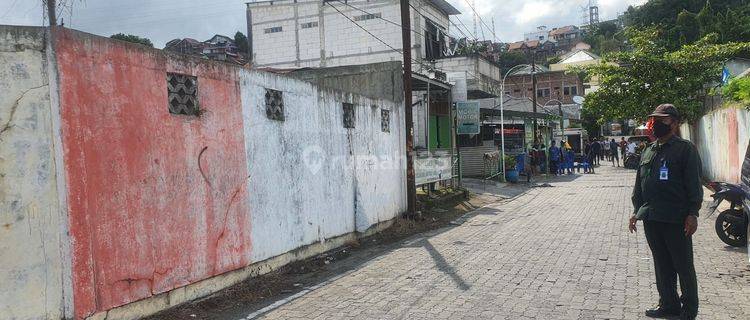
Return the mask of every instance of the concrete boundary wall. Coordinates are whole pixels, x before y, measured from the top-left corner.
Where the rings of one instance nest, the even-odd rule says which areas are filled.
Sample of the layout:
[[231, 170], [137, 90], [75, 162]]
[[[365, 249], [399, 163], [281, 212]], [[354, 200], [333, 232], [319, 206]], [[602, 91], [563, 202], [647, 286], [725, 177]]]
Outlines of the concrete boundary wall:
[[683, 138], [691, 140], [696, 146], [701, 156], [704, 179], [712, 181], [721, 181], [733, 183], [740, 183], [742, 163], [744, 159], [746, 150], [750, 141], [750, 112], [743, 108], [730, 107], [716, 110], [704, 115], [695, 125], [683, 124], [680, 130]]
[[[393, 63], [362, 67], [366, 72], [351, 71], [343, 81], [326, 75], [326, 82], [345, 84], [345, 92], [290, 77], [245, 69], [239, 66], [178, 55], [68, 29], [0, 26], [0, 143], [0, 205], [0, 313], [13, 319], [136, 319], [203, 296], [297, 260], [307, 258], [386, 228], [406, 209], [403, 102], [393, 91], [401, 87], [400, 67]], [[171, 115], [167, 93], [167, 72], [197, 77], [199, 116]], [[266, 90], [281, 90], [284, 103], [284, 121], [270, 119], [266, 111]], [[345, 104], [353, 106], [354, 128], [344, 128]], [[361, 96], [352, 83], [372, 84], [387, 78], [383, 88], [363, 87]]]
[[59, 135], [52, 134], [59, 126], [59, 116], [53, 55], [49, 54], [49, 32], [46, 28], [0, 26], [0, 309], [0, 317], [7, 319], [58, 319], [70, 317], [72, 313], [69, 285], [69, 242], [64, 204], [65, 193], [64, 174], [60, 167]]

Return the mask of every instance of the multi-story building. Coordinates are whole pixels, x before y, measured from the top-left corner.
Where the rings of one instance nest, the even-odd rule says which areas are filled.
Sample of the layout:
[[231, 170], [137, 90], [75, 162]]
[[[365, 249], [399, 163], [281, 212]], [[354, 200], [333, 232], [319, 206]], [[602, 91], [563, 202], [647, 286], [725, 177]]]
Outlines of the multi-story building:
[[241, 59], [241, 54], [233, 39], [222, 35], [216, 35], [204, 42], [204, 46], [202, 53], [210, 59], [223, 61]]
[[556, 44], [558, 51], [563, 52], [567, 52], [571, 50], [575, 45], [582, 41], [582, 30], [576, 26], [571, 25], [558, 28], [554, 28], [549, 32], [549, 36]]
[[524, 41], [529, 41], [536, 40], [542, 42], [549, 40], [549, 31], [547, 30], [547, 26], [538, 26], [536, 30], [536, 31], [524, 34]]
[[532, 98], [534, 93], [537, 97], [537, 103], [544, 105], [553, 100], [558, 100], [565, 104], [574, 104], [573, 96], [583, 96], [585, 91], [583, 81], [576, 75], [568, 74], [564, 71], [551, 71], [541, 66], [537, 66], [536, 75], [537, 84], [536, 93], [533, 92], [532, 82], [532, 78], [530, 70], [523, 70], [515, 74], [508, 76], [505, 82], [505, 95], [516, 98]]
[[182, 39], [174, 39], [166, 43], [164, 50], [185, 54], [196, 55], [201, 55], [203, 51], [204, 44], [197, 40], [190, 38], [186, 38]]
[[192, 38], [176, 39], [172, 40], [166, 43], [164, 50], [192, 55], [199, 55], [214, 60], [225, 61], [240, 64], [245, 64], [243, 53], [239, 50], [233, 39], [229, 37], [221, 35], [216, 35], [208, 40], [201, 42]]
[[[253, 67], [280, 69], [325, 68], [403, 60], [402, 47], [401, 9], [399, 0], [356, 0], [350, 1], [287, 0], [247, 2], [247, 26]], [[450, 148], [449, 139], [438, 139], [450, 133], [451, 124], [450, 117], [451, 86], [447, 81], [445, 72], [435, 67], [433, 61], [447, 56], [449, 16], [460, 14], [457, 9], [444, 0], [411, 0], [410, 5], [411, 28], [412, 82], [414, 109], [415, 147], [429, 150]]]
[[[402, 60], [402, 40], [400, 0], [364, 0], [342, 1], [298, 0], [277, 0], [247, 3], [247, 20], [252, 60], [255, 66], [279, 68], [322, 67], [353, 65]], [[413, 69], [418, 73], [426, 67], [424, 62], [445, 56], [450, 16], [461, 13], [445, 0], [411, 0], [412, 44]]]

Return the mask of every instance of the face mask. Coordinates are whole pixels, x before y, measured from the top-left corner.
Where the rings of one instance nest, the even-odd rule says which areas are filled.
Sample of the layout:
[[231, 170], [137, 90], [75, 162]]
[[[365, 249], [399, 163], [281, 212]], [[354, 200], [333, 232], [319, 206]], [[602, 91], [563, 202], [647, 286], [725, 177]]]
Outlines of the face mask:
[[663, 123], [664, 122], [659, 121], [655, 121], [653, 125], [653, 132], [656, 137], [659, 138], [663, 137], [667, 135], [671, 132], [671, 126]]

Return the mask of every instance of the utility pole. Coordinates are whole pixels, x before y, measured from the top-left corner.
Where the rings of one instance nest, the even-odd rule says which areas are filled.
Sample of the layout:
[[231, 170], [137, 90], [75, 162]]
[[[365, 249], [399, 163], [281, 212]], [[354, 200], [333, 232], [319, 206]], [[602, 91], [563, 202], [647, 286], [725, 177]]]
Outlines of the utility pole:
[[531, 74], [532, 80], [532, 100], [534, 117], [533, 120], [533, 136], [534, 134], [533, 140], [535, 145], [539, 144], [538, 137], [538, 122], [536, 112], [537, 114], [537, 82], [535, 68], [535, 58], [536, 52], [532, 50], [532, 70]]
[[56, 0], [46, 0], [47, 8], [47, 13], [49, 21], [49, 25], [51, 26], [55, 26], [57, 25], [56, 16]]
[[416, 192], [413, 149], [413, 130], [412, 97], [412, 84], [411, 77], [412, 73], [411, 64], [411, 24], [409, 0], [400, 0], [402, 35], [403, 69], [404, 102], [405, 112], [406, 143], [407, 179], [407, 215], [411, 217], [416, 217]]

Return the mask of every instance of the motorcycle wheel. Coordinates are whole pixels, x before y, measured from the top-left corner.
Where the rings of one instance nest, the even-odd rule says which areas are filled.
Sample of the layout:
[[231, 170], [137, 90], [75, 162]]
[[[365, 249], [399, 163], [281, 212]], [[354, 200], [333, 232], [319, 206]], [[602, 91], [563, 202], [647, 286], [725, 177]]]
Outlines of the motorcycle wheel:
[[744, 214], [743, 210], [729, 209], [721, 212], [717, 217], [715, 223], [715, 230], [719, 238], [725, 243], [734, 247], [742, 247], [747, 245], [747, 233], [745, 224], [739, 225], [735, 222], [738, 220], [744, 220]]

